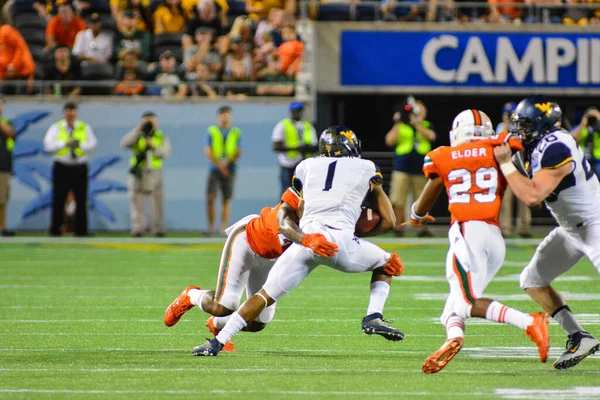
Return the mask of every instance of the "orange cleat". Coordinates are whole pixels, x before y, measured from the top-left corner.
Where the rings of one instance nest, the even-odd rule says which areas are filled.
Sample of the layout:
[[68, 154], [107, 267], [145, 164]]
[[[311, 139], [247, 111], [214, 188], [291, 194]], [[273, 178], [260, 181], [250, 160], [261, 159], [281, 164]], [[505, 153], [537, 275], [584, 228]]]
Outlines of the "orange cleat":
[[165, 325], [169, 327], [174, 326], [178, 322], [185, 312], [186, 312], [195, 306], [189, 300], [188, 292], [192, 289], [196, 289], [200, 290], [200, 288], [196, 286], [188, 286], [169, 306], [165, 312], [164, 317], [164, 321]]
[[441, 371], [449, 362], [462, 348], [464, 339], [461, 337], [456, 337], [447, 340], [437, 351], [425, 360], [422, 366], [422, 371], [426, 374], [432, 374]]
[[[212, 316], [207, 320], [206, 325], [210, 331], [213, 336], [216, 337], [221, 330], [221, 329], [216, 328], [214, 324], [214, 316]], [[234, 345], [230, 339], [223, 347], [221, 351], [227, 352], [231, 352], [236, 351], [236, 349]]]
[[548, 313], [536, 312], [538, 313], [530, 314], [533, 318], [533, 322], [528, 326], [525, 332], [526, 334], [537, 346], [540, 357], [540, 361], [546, 363], [549, 353], [549, 334], [548, 330], [549, 322], [549, 317]]

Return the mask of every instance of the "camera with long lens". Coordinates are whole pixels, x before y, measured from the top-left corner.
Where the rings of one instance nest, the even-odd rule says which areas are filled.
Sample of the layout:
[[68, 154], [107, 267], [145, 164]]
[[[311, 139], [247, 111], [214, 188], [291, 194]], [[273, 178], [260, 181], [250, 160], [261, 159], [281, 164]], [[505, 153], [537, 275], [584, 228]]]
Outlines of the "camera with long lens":
[[[145, 161], [148, 149], [146, 148], [144, 151], [140, 152], [136, 155], [136, 160], [134, 165], [130, 168], [129, 173], [133, 175], [137, 178], [141, 178], [142, 174], [141, 163]], [[141, 136], [145, 139], [151, 137], [154, 131], [154, 124], [150, 121], [148, 121], [142, 125], [140, 130]]]
[[420, 112], [420, 110], [413, 96], [409, 96], [406, 100], [402, 107], [400, 111], [400, 120], [402, 123], [410, 125], [411, 121], [411, 115], [418, 116]]
[[591, 109], [586, 112], [586, 114], [588, 117], [587, 122], [587, 126], [591, 131], [596, 132], [600, 132], [600, 122], [596, 116], [592, 115], [591, 116], [591, 112], [597, 110], [595, 109]]

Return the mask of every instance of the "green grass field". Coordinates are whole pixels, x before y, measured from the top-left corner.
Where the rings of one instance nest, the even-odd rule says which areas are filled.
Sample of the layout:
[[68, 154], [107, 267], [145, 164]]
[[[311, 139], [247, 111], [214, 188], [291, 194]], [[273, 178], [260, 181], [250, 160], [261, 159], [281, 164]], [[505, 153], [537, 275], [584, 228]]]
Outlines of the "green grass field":
[[[234, 341], [239, 350], [212, 358], [191, 357], [191, 349], [209, 337], [204, 324], [207, 316], [194, 308], [174, 328], [166, 328], [162, 321], [164, 310], [186, 285], [197, 284], [208, 289], [215, 286], [220, 252], [218, 244], [192, 245], [39, 244], [0, 244], [0, 398], [162, 399], [169, 398], [221, 399], [338, 398], [375, 398], [388, 395], [397, 398], [598, 398], [600, 394], [600, 357], [591, 357], [570, 371], [555, 371], [551, 363], [562, 350], [566, 337], [557, 325], [551, 325], [551, 358], [546, 365], [539, 362], [534, 345], [515, 328], [473, 321], [468, 325], [464, 350], [441, 373], [427, 377], [420, 370], [423, 360], [444, 342], [444, 331], [438, 320], [447, 290], [443, 267], [446, 245], [423, 243], [419, 245], [386, 244], [385, 249], [398, 251], [405, 263], [405, 275], [394, 282], [384, 315], [407, 335], [404, 341], [394, 343], [361, 334], [360, 326], [369, 298], [369, 274], [343, 274], [324, 267], [317, 269], [299, 288], [280, 301], [274, 321], [261, 333], [240, 333]], [[592, 333], [600, 334], [600, 317], [597, 273], [586, 260], [557, 282], [558, 289], [567, 293], [571, 307]], [[507, 250], [507, 262], [486, 293], [509, 305], [531, 312], [539, 309], [518, 287], [518, 274], [532, 255], [535, 247], [511, 245]]]

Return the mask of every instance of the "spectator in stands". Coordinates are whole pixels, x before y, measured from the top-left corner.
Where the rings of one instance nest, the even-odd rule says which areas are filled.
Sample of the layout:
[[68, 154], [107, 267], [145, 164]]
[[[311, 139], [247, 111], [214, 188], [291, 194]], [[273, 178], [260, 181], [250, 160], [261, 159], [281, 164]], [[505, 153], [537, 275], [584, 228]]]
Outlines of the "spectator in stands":
[[[382, 3], [380, 7], [382, 14], [382, 19], [388, 21], [397, 21], [404, 22], [420, 20], [420, 12], [421, 10], [419, 6], [411, 3], [417, 2], [420, 0], [382, 0]], [[404, 6], [400, 7], [401, 4], [407, 4]]]
[[[267, 31], [265, 31], [261, 40], [262, 45], [254, 50], [253, 57], [253, 62], [255, 71], [264, 70], [262, 76], [269, 66], [269, 62], [275, 57], [277, 58], [276, 62], [279, 68], [277, 74], [281, 73], [280, 68], [280, 62], [279, 57], [277, 54], [277, 49], [273, 41], [271, 34]], [[273, 63], [270, 64], [273, 66]]]
[[39, 16], [47, 20], [49, 20], [52, 16], [56, 14], [56, 0], [35, 0], [32, 6]]
[[284, 9], [292, 14], [296, 14], [296, 0], [246, 0], [246, 10], [250, 18], [257, 21], [267, 18], [271, 9], [275, 8]]
[[228, 18], [229, 5], [227, 0], [181, 0], [182, 5], [184, 9], [187, 13], [190, 18], [194, 18], [194, 14], [195, 15], [201, 14], [201, 9], [204, 9], [205, 5], [203, 3], [211, 2], [215, 7], [221, 26], [226, 27], [229, 25]]
[[182, 98], [186, 96], [188, 88], [187, 88], [185, 75], [183, 71], [177, 68], [177, 63], [173, 54], [169, 51], [165, 51], [160, 57], [159, 62], [159, 66], [149, 74], [148, 80], [152, 80], [161, 88], [160, 95], [164, 97], [169, 97], [174, 96], [180, 98]]
[[219, 189], [222, 194], [222, 214], [220, 232], [223, 233], [227, 227], [231, 209], [231, 201], [234, 186], [236, 169], [236, 164], [241, 155], [241, 131], [239, 128], [232, 126], [232, 114], [231, 107], [227, 106], [221, 106], [217, 112], [217, 125], [210, 126], [207, 131], [204, 151], [207, 158], [211, 164], [209, 176], [207, 182], [207, 217], [209, 225], [208, 234], [215, 234], [215, 219], [216, 215], [215, 206], [215, 202]]
[[77, 57], [79, 61], [90, 63], [98, 63], [102, 64], [109, 63], [113, 53], [113, 35], [102, 31], [102, 22], [99, 14], [95, 13], [91, 15], [89, 23], [90, 28], [78, 33], [76, 37], [73, 49], [72, 54]]
[[14, 236], [15, 232], [7, 230], [6, 216], [7, 216], [8, 203], [10, 194], [11, 178], [13, 170], [13, 151], [15, 143], [15, 131], [13, 126], [9, 120], [4, 117], [3, 111], [5, 102], [4, 98], [0, 95], [0, 236]]
[[153, 15], [154, 29], [154, 34], [167, 33], [183, 33], [186, 27], [188, 18], [186, 13], [181, 4], [180, 0], [165, 0], [156, 10]]
[[231, 53], [226, 58], [225, 63], [224, 80], [229, 81], [248, 81], [253, 79], [253, 69], [252, 60], [249, 52], [246, 51], [242, 44], [242, 39], [237, 36], [231, 39]]
[[128, 10], [136, 12], [136, 16], [135, 17], [138, 31], [152, 31], [152, 22], [149, 11], [150, 0], [110, 0], [111, 15], [116, 22], [118, 27], [123, 21], [124, 13]]
[[587, 8], [578, 7], [578, 4], [585, 4], [587, 0], [566, 0], [567, 6], [562, 20], [564, 24], [569, 25], [587, 25], [589, 20], [593, 13], [591, 9]]
[[187, 23], [186, 30], [182, 38], [182, 44], [184, 48], [192, 46], [194, 41], [195, 32], [200, 28], [209, 28], [213, 29], [214, 35], [218, 37], [223, 34], [223, 27], [227, 27], [227, 22], [223, 23], [221, 19], [217, 17], [216, 4], [211, 0], [199, 0], [196, 7], [192, 8], [191, 17]]
[[33, 75], [35, 71], [35, 64], [27, 44], [21, 35], [18, 30], [9, 25], [0, 25], [0, 81], [7, 79], [20, 79], [29, 78], [33, 79]]
[[136, 69], [126, 69], [123, 75], [123, 80], [117, 85], [113, 91], [114, 95], [125, 95], [130, 96], [137, 95], [141, 95], [145, 92], [145, 87], [143, 83], [139, 78]]
[[[78, 96], [81, 92], [81, 88], [72, 82], [81, 79], [80, 66], [78, 61], [72, 59], [69, 48], [63, 45], [61, 46], [57, 46], [54, 51], [54, 62], [51, 68], [46, 69], [44, 79], [50, 81], [55, 81], [52, 88], [47, 88], [46, 93], [53, 93], [58, 96], [62, 95], [71, 96]], [[69, 81], [69, 84], [61, 84], [60, 81]]]
[[278, 47], [284, 42], [281, 35], [281, 31], [283, 27], [285, 14], [283, 10], [276, 8], [270, 9], [269, 15], [267, 20], [263, 20], [258, 23], [255, 35], [255, 43], [258, 47], [263, 45], [263, 38], [265, 33], [269, 33], [275, 46]]
[[499, 23], [502, 22], [509, 22], [522, 17], [522, 8], [518, 8], [513, 6], [514, 3], [523, 3], [523, 0], [487, 0], [489, 4], [490, 9], [490, 13], [488, 19], [489, 22]]
[[[401, 226], [402, 221], [405, 221], [405, 209], [407, 195], [411, 192], [414, 200], [419, 197], [426, 182], [422, 169], [424, 156], [429, 152], [436, 137], [433, 125], [426, 118], [426, 110], [420, 108], [411, 95], [404, 103], [400, 111], [395, 113], [393, 117], [394, 125], [386, 135], [385, 140], [386, 145], [395, 149], [394, 168], [391, 179], [390, 199], [394, 207], [395, 213], [398, 220], [395, 230], [395, 236], [403, 236], [404, 232]], [[417, 235], [421, 236], [431, 236], [431, 232], [424, 227]]]
[[[267, 63], [267, 66], [261, 69], [257, 74], [257, 78], [259, 82], [264, 82], [271, 83], [268, 85], [257, 85], [257, 95], [262, 96], [292, 96], [294, 93], [294, 80], [292, 77], [281, 72], [281, 66], [279, 56], [276, 54], [271, 56]], [[277, 83], [276, 86], [272, 84]]]
[[84, 30], [86, 27], [85, 21], [74, 14], [72, 6], [68, 4], [63, 4], [58, 7], [58, 15], [51, 18], [46, 29], [46, 45], [45, 50], [48, 51], [58, 45], [64, 45], [72, 49], [76, 36], [79, 32]]
[[122, 60], [128, 52], [133, 51], [137, 54], [138, 58], [145, 61], [149, 60], [150, 56], [150, 34], [148, 31], [140, 30], [137, 21], [138, 16], [137, 11], [127, 10], [123, 14], [121, 20], [122, 21], [118, 26], [118, 31], [115, 36], [114, 45], [115, 54], [114, 55], [117, 60]]
[[203, 64], [208, 68], [208, 80], [214, 81], [217, 80], [222, 69], [222, 61], [220, 56], [216, 50], [212, 47], [214, 29], [206, 27], [199, 27], [195, 33], [195, 37], [196, 45], [184, 49], [184, 54], [183, 59], [188, 73], [195, 74], [198, 65]]
[[579, 124], [569, 132], [582, 148], [587, 159], [597, 176], [600, 178], [600, 111], [596, 108], [587, 108]]
[[273, 130], [271, 139], [272, 143], [272, 150], [278, 154], [278, 160], [280, 168], [280, 183], [281, 193], [291, 186], [294, 173], [296, 167], [302, 160], [313, 156], [318, 149], [318, 137], [315, 129], [309, 121], [303, 119], [304, 109], [304, 104], [300, 102], [294, 101], [289, 105], [290, 117], [282, 120], [276, 124]]
[[214, 89], [206, 83], [210, 80], [211, 74], [208, 67], [202, 63], [197, 65], [195, 72], [193, 78], [192, 76], [193, 81], [190, 85], [191, 92], [192, 96], [197, 97], [206, 97], [214, 99], [217, 95]]
[[130, 70], [135, 71], [135, 74], [138, 79], [144, 78], [145, 72], [145, 63], [140, 63], [138, 59], [137, 54], [133, 49], [125, 54], [123, 60], [118, 62], [115, 74], [115, 80], [119, 81], [125, 79], [125, 73]]
[[294, 77], [300, 70], [303, 57], [304, 45], [297, 37], [296, 31], [294, 27], [285, 27], [282, 32], [284, 43], [279, 47], [278, 52], [281, 62], [281, 72]]

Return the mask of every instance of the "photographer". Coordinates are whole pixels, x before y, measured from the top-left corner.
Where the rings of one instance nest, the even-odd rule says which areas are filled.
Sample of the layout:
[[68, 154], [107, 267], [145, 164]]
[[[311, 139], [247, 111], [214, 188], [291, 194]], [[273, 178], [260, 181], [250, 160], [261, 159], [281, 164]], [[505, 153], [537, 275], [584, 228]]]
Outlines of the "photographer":
[[583, 150], [587, 159], [590, 163], [596, 175], [600, 178], [600, 111], [596, 108], [588, 108], [585, 112], [579, 125], [570, 131], [571, 134]]
[[[405, 219], [404, 213], [408, 192], [412, 193], [413, 199], [418, 198], [426, 182], [422, 169], [424, 157], [431, 149], [436, 137], [433, 125], [425, 119], [427, 112], [425, 106], [410, 96], [405, 102], [400, 111], [396, 112], [393, 117], [394, 125], [386, 135], [385, 140], [387, 146], [395, 149], [394, 168], [391, 179], [390, 198], [395, 210], [397, 225], [394, 231], [396, 236], [403, 236], [404, 233], [400, 225]], [[417, 234], [421, 237], [433, 236], [427, 228], [423, 227]]]
[[146, 217], [144, 211], [144, 195], [151, 195], [151, 217], [152, 221], [151, 234], [157, 237], [165, 236], [163, 176], [162, 172], [163, 162], [171, 154], [171, 146], [168, 137], [159, 129], [157, 116], [152, 112], [145, 112], [137, 126], [123, 137], [121, 141], [121, 147], [131, 149], [133, 153], [130, 159], [129, 180], [128, 179], [131, 221], [131, 236], [140, 238], [146, 230]]
[[10, 121], [3, 116], [4, 98], [0, 96], [0, 236], [12, 236], [16, 233], [7, 230], [6, 219], [6, 213], [8, 206], [12, 169], [13, 150], [15, 142], [15, 131]]

